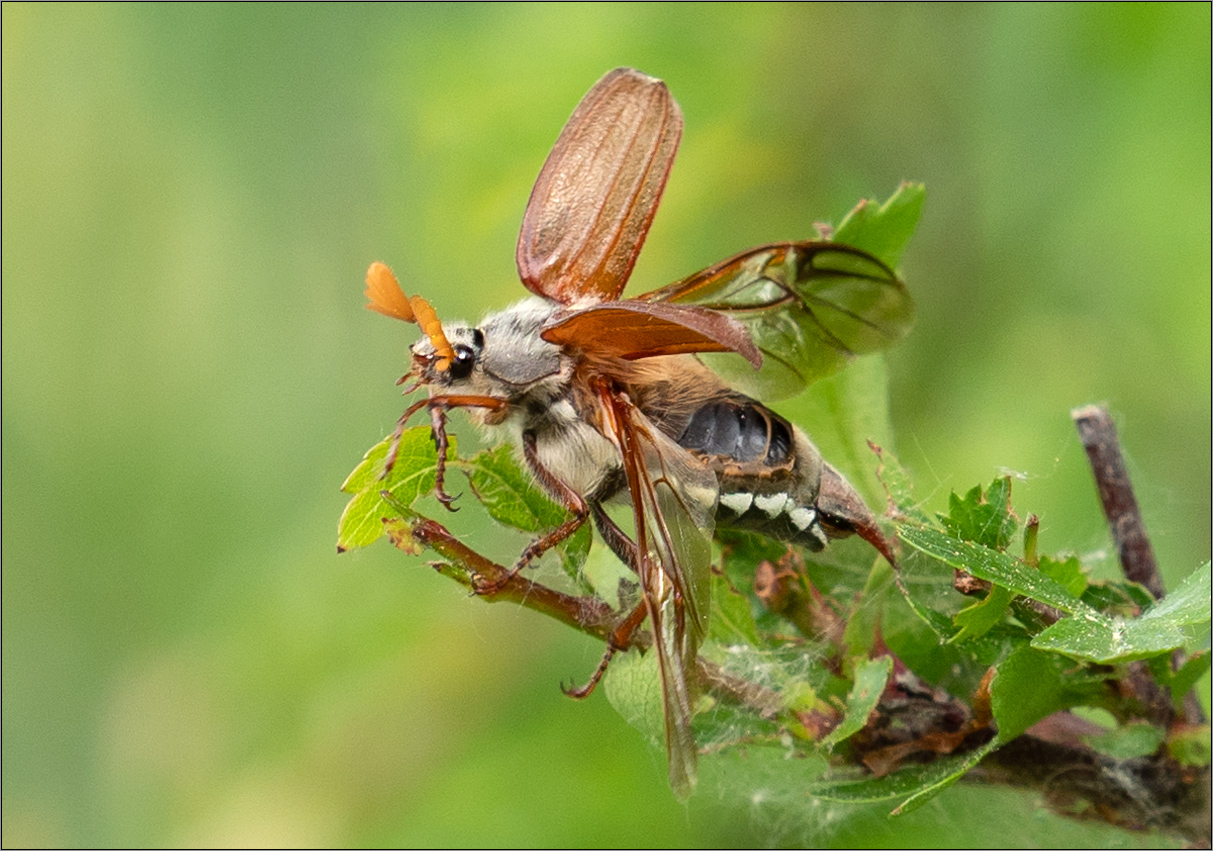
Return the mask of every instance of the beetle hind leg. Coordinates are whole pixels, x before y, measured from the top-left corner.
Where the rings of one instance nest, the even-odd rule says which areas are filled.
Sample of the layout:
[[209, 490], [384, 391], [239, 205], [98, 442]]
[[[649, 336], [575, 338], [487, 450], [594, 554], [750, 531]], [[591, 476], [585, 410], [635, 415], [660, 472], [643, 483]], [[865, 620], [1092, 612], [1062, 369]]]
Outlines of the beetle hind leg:
[[562, 691], [568, 696], [578, 700], [587, 698], [594, 690], [605, 674], [614, 655], [621, 650], [625, 650], [630, 646], [632, 636], [648, 615], [647, 603], [642, 600], [625, 620], [616, 626], [608, 637], [608, 646], [597, 668], [585, 685], [578, 687], [561, 685]]

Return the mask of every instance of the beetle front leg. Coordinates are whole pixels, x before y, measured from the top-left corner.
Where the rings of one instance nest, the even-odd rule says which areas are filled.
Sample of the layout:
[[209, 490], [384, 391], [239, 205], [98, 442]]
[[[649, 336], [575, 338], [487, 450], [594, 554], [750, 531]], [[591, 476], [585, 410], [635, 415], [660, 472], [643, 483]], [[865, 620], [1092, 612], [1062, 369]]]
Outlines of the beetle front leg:
[[393, 432], [390, 447], [385, 459], [383, 472], [379, 478], [386, 478], [395, 465], [405, 425], [410, 418], [420, 409], [430, 404], [432, 400], [428, 398], [417, 401], [411, 405], [400, 417]]
[[431, 416], [431, 432], [436, 448], [435, 483], [436, 498], [450, 511], [457, 511], [451, 504], [455, 498], [446, 493], [444, 483], [449, 442], [445, 428], [445, 412], [453, 408], [481, 408], [503, 416], [509, 405], [507, 400], [489, 396], [453, 395], [438, 395], [419, 400], [410, 406], [398, 419], [380, 478], [386, 478], [395, 465], [405, 425], [412, 416], [422, 408], [428, 408]]
[[432, 404], [430, 408], [431, 422], [431, 429], [436, 451], [435, 484], [435, 498], [449, 511], [454, 512], [459, 510], [451, 504], [462, 494], [451, 497], [444, 489], [447, 454], [449, 446], [449, 441], [445, 430], [446, 420], [446, 407]]

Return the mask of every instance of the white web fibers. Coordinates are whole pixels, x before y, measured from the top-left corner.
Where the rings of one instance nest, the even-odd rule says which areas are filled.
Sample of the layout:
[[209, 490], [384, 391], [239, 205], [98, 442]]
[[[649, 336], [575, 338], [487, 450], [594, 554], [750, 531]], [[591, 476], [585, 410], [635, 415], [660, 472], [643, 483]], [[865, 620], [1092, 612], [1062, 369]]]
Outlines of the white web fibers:
[[[822, 843], [863, 808], [826, 802], [809, 795], [808, 786], [830, 774], [829, 753], [806, 738], [807, 730], [792, 730], [775, 715], [791, 712], [804, 719], [836, 717], [846, 686], [831, 667], [837, 651], [824, 636], [807, 637], [791, 622], [768, 612], [750, 589], [737, 587], [748, 576], [752, 583], [752, 569], [729, 573], [734, 587], [750, 596], [760, 646], [739, 641], [707, 644], [702, 655], [719, 666], [723, 675], [748, 684], [756, 693], [743, 693], [741, 702], [733, 695], [712, 696], [704, 702], [711, 704], [696, 727], [702, 753], [700, 801], [736, 811], [758, 842], [769, 845], [809, 845]], [[824, 609], [844, 618], [863, 589], [872, 565], [872, 549], [857, 541], [843, 543], [813, 557], [815, 562], [804, 567], [809, 581], [822, 596]]]
[[[786, 721], [791, 713], [807, 721], [837, 722], [850, 684], [836, 672], [838, 649], [820, 637], [804, 637], [792, 622], [769, 613], [752, 593], [753, 566], [748, 566], [727, 583], [715, 576], [711, 633], [699, 654], [711, 669], [712, 686], [701, 695], [693, 725], [700, 755], [700, 790], [690, 803], [691, 810], [704, 805], [738, 812], [738, 828], [751, 839], [737, 839], [740, 844], [817, 844], [873, 808], [825, 802], [808, 794], [809, 785], [830, 773], [828, 749], [815, 745], [807, 728], [792, 729]], [[657, 748], [664, 747], [658, 672], [654, 656], [629, 653], [617, 657], [607, 675], [606, 691], [614, 707]], [[865, 543], [843, 541], [807, 570], [830, 610], [845, 618], [868, 581], [875, 555]], [[864, 617], [876, 618], [881, 601], [866, 600], [860, 607]], [[862, 773], [851, 769], [835, 768], [833, 776]], [[897, 802], [877, 805], [883, 817]]]

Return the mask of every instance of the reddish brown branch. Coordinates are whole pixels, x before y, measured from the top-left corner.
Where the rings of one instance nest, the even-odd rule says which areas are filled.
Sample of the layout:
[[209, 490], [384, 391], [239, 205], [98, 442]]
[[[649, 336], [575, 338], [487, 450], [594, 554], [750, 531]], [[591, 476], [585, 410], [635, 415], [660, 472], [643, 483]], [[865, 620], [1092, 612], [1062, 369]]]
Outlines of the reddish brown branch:
[[1162, 599], [1165, 591], [1126, 468], [1115, 426], [1106, 408], [1098, 404], [1072, 409], [1071, 414], [1090, 462], [1104, 512], [1109, 523], [1122, 567], [1127, 578], [1142, 585], [1157, 599]]
[[[597, 597], [569, 595], [531, 581], [490, 560], [465, 545], [440, 524], [429, 519], [421, 518], [408, 524], [408, 530], [415, 542], [433, 550], [450, 563], [436, 565], [437, 570], [478, 594], [485, 588], [492, 589], [480, 595], [488, 602], [514, 602], [549, 616], [574, 628], [605, 640], [619, 618], [610, 607]], [[400, 539], [400, 532], [389, 529], [389, 534], [396, 545], [408, 549], [407, 542]], [[630, 646], [645, 643], [635, 639]]]
[[[1123, 458], [1115, 425], [1106, 407], [1101, 405], [1089, 405], [1071, 410], [1071, 414], [1089, 459], [1102, 503], [1126, 578], [1142, 585], [1157, 599], [1163, 598], [1166, 593]], [[1139, 662], [1131, 667], [1128, 678], [1146, 705], [1152, 720], [1165, 726], [1173, 717], [1170, 701]], [[1198, 723], [1203, 720], [1203, 713], [1193, 694], [1185, 696], [1185, 715], [1190, 723]], [[1178, 655], [1173, 655], [1173, 665], [1178, 662]]]

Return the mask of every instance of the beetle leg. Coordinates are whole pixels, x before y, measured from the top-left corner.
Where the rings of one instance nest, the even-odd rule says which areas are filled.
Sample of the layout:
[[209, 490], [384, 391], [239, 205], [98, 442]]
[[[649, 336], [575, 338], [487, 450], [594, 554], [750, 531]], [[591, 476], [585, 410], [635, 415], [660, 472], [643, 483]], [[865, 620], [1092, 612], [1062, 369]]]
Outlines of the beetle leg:
[[447, 510], [452, 512], [459, 511], [452, 504], [459, 495], [451, 496], [445, 492], [445, 478], [446, 464], [449, 441], [445, 430], [446, 420], [446, 406], [430, 404], [431, 429], [436, 451], [435, 484], [435, 497]]
[[398, 453], [401, 440], [406, 422], [420, 409], [430, 404], [431, 399], [427, 398], [418, 401], [411, 405], [399, 418], [392, 435], [392, 440], [384, 464], [384, 470], [380, 477], [385, 479], [394, 466]]
[[501, 580], [477, 589], [477, 593], [486, 595], [495, 593], [530, 563], [570, 537], [584, 524], [589, 516], [590, 510], [586, 500], [558, 478], [539, 461], [534, 433], [524, 432], [522, 440], [525, 459], [543, 489], [572, 514], [570, 518], [550, 532], [532, 541], [523, 552], [507, 576]]
[[444, 484], [447, 455], [449, 443], [445, 429], [445, 412], [453, 408], [476, 407], [499, 411], [509, 406], [506, 400], [488, 396], [454, 395], [424, 397], [408, 407], [398, 420], [392, 436], [392, 441], [386, 457], [381, 478], [385, 478], [394, 467], [406, 422], [420, 409], [429, 408], [431, 418], [431, 430], [436, 449], [435, 492], [436, 497], [449, 511], [457, 511], [451, 504], [456, 499], [445, 492]]
[[606, 512], [598, 501], [591, 504], [591, 511], [596, 526], [604, 541], [616, 556], [635, 573], [639, 573], [639, 559], [636, 545]]
[[633, 634], [648, 615], [647, 601], [641, 600], [631, 614], [616, 627], [608, 637], [608, 646], [597, 668], [587, 683], [579, 687], [561, 685], [562, 690], [567, 696], [580, 700], [589, 696], [604, 676], [613, 657], [618, 651], [627, 649]]

